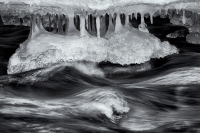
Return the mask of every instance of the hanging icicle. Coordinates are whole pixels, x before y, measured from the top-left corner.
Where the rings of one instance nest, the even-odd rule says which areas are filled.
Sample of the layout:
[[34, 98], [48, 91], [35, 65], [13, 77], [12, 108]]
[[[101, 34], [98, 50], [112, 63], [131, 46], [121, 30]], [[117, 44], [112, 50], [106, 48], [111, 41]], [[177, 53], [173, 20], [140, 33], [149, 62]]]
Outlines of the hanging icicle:
[[[68, 31], [68, 35], [78, 35], [79, 33], [79, 32], [76, 28], [74, 24], [74, 16], [73, 15], [69, 15], [68, 18], [68, 27], [67, 25], [68, 30], [66, 31]], [[67, 16], [67, 15], [66, 14], [66, 16]]]
[[138, 16], [136, 11], [135, 16], [136, 21], [137, 20], [137, 16]]
[[88, 30], [88, 22], [89, 24], [88, 19], [89, 15], [87, 13], [86, 15], [86, 27]]
[[133, 14], [131, 12], [130, 19], [133, 20]]
[[153, 13], [150, 13], [150, 19], [152, 25], [153, 23]]
[[165, 9], [165, 15], [168, 15], [168, 9]]
[[128, 26], [129, 24], [129, 16], [127, 12], [125, 15], [125, 25]]
[[82, 13], [79, 17], [80, 17], [80, 36], [85, 36], [87, 31], [86, 32], [85, 25], [85, 18]]
[[177, 7], [176, 9], [176, 13], [179, 14], [179, 11]]
[[120, 13], [117, 13], [116, 20], [115, 29], [115, 33], [116, 33], [120, 32], [123, 27], [122, 26], [120, 17]]
[[147, 26], [144, 20], [144, 13], [141, 13], [141, 23], [138, 27], [138, 28], [140, 31], [149, 33], [148, 28], [147, 30]]
[[27, 38], [31, 39], [38, 35], [40, 31], [40, 30], [37, 25], [36, 20], [36, 15], [35, 14], [31, 14], [30, 25], [30, 30], [29, 37]]
[[145, 14], [141, 13], [141, 25], [145, 25], [144, 20], [144, 15]]
[[112, 21], [112, 15], [110, 13], [109, 18], [109, 22], [108, 31], [110, 32], [114, 32], [115, 29]]
[[100, 38], [100, 17], [101, 16], [97, 15], [96, 20], [96, 25], [97, 33], [97, 37]]
[[183, 12], [182, 21], [184, 25], [186, 24], [185, 11], [183, 8]]
[[41, 15], [38, 14], [37, 17], [37, 21], [38, 23], [37, 24], [40, 31], [45, 32], [46, 31], [43, 26], [42, 23], [42, 19]]

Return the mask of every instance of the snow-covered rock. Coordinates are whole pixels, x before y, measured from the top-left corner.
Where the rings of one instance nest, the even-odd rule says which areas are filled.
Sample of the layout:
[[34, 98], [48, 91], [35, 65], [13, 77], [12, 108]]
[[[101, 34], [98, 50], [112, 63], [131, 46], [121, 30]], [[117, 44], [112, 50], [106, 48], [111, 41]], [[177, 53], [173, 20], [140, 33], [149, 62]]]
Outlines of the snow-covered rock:
[[196, 24], [192, 25], [189, 29], [189, 32], [192, 33], [200, 33], [200, 24]]
[[200, 33], [191, 33], [186, 36], [186, 41], [189, 43], [196, 44], [200, 44]]
[[186, 37], [186, 36], [188, 33], [189, 32], [185, 29], [180, 29], [182, 30], [178, 30], [174, 32], [167, 35], [166, 37], [169, 38], [179, 38]]
[[191, 26], [195, 23], [194, 22], [191, 17], [187, 17], [186, 15], [185, 21], [185, 25], [183, 22], [183, 18], [181, 17], [184, 17], [180, 14], [175, 14], [170, 20], [170, 22], [174, 25], [178, 25], [187, 26]]
[[106, 34], [106, 38], [99, 38], [91, 36], [85, 35], [81, 37], [73, 35], [74, 36], [67, 36], [49, 33], [41, 33], [35, 37], [30, 40], [28, 40], [20, 45], [15, 54], [13, 54], [9, 61], [8, 70], [8, 74], [17, 73], [39, 68], [43, 68], [48, 66], [62, 62], [69, 62], [82, 61], [82, 60], [94, 62], [109, 61], [113, 63], [117, 63], [122, 65], [129, 64], [143, 63], [153, 58], [161, 58], [171, 54], [178, 53], [178, 49], [167, 42], [162, 42], [157, 38], [151, 34], [142, 32], [137, 29], [133, 28], [123, 27], [120, 33], [112, 33]]

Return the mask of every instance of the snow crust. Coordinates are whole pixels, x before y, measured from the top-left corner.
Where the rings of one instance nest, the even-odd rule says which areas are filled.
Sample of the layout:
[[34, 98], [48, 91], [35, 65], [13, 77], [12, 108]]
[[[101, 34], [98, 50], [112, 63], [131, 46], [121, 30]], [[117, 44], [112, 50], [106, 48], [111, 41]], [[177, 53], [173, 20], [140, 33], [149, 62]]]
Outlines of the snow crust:
[[88, 7], [94, 9], [103, 10], [101, 9], [106, 9], [112, 6], [116, 6], [120, 5], [131, 4], [143, 3], [152, 4], [157, 4], [159, 5], [168, 4], [172, 2], [183, 1], [185, 0], [0, 0], [0, 2], [6, 2], [4, 3], [15, 2], [21, 2], [32, 5], [35, 4], [40, 5], [38, 4], [49, 5], [67, 5], [77, 6]]
[[137, 64], [143, 63], [153, 58], [161, 58], [171, 54], [178, 53], [178, 49], [167, 42], [162, 42], [157, 38], [151, 34], [142, 32], [134, 28], [127, 27], [122, 28], [121, 33], [112, 33], [108, 31], [105, 38], [100, 38], [94, 37], [87, 35], [81, 36], [65, 36], [56, 34], [46, 33], [42, 33], [34, 38], [25, 42], [20, 45], [15, 54], [13, 54], [9, 61], [8, 70], [8, 74], [18, 73], [30, 70], [39, 68], [43, 68], [62, 62], [88, 61], [94, 62], [109, 61], [113, 63], [117, 63], [122, 65]]

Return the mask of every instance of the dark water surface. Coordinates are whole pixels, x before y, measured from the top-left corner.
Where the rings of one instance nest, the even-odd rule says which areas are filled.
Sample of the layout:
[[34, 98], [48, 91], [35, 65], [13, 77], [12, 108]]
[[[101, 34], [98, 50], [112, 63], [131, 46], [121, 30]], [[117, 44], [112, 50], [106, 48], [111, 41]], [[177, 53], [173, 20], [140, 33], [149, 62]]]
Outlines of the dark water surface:
[[[82, 71], [76, 67], [62, 66], [56, 66], [52, 68], [36, 70], [19, 74], [11, 75], [6, 74], [8, 59], [28, 36], [29, 28], [20, 26], [1, 26], [0, 29], [0, 119], [0, 133], [6, 133], [10, 132], [21, 133], [35, 132], [62, 133], [128, 133], [200, 133], [200, 74], [200, 45], [196, 45], [187, 43], [184, 38], [170, 39], [164, 38], [167, 34], [186, 27], [171, 25], [168, 19], [155, 18], [154, 25], [150, 25], [149, 20], [146, 20], [149, 30], [152, 33], [163, 41], [168, 41], [179, 49], [179, 54], [168, 56], [162, 59], [153, 59], [145, 64], [137, 65], [132, 65], [124, 67], [118, 65], [105, 62], [100, 63], [96, 69], [100, 70], [105, 73], [105, 77], [96, 75], [84, 74], [89, 72]], [[132, 26], [137, 27], [140, 21], [134, 21]], [[81, 62], [82, 66], [89, 64], [86, 62]]]

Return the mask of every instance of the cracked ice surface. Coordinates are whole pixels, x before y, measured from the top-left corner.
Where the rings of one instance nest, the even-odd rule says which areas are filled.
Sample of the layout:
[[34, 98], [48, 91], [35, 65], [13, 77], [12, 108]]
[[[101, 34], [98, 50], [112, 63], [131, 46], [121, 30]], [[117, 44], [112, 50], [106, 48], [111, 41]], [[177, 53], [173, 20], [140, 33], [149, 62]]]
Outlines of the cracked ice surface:
[[95, 62], [108, 61], [113, 63], [117, 63], [122, 65], [138, 63], [143, 63], [153, 58], [160, 58], [171, 54], [178, 53], [177, 48], [171, 45], [167, 42], [162, 42], [157, 38], [151, 34], [142, 32], [134, 28], [124, 27], [120, 33], [110, 33], [106, 35], [107, 39], [103, 38], [98, 38], [86, 35], [81, 37], [79, 36], [65, 36], [54, 34], [46, 33], [42, 33], [34, 38], [28, 40], [22, 44], [20, 46], [14, 55], [10, 58], [8, 68], [8, 74], [17, 73], [39, 68], [43, 68], [58, 63], [63, 62], [67, 62], [82, 61], [82, 60]]

